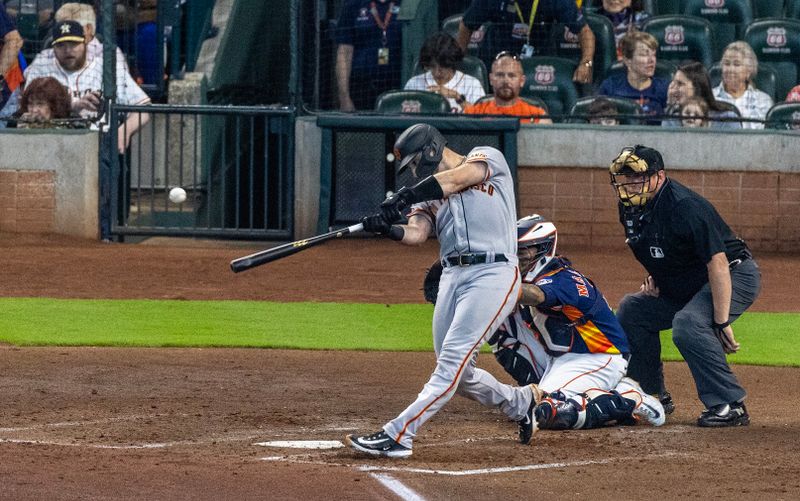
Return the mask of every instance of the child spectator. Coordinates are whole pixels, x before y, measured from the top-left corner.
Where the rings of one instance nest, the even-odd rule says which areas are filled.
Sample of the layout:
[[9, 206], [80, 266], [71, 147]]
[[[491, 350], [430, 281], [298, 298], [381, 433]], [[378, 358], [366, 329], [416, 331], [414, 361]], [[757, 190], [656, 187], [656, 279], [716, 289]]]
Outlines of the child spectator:
[[18, 127], [24, 128], [37, 124], [44, 124], [49, 125], [52, 120], [66, 119], [70, 118], [71, 98], [67, 89], [53, 77], [43, 77], [31, 81], [26, 87], [22, 95], [18, 112]]
[[609, 126], [619, 125], [618, 114], [618, 110], [616, 106], [611, 100], [601, 97], [600, 97], [591, 102], [587, 110], [588, 119], [590, 124]]
[[709, 127], [709, 122], [708, 118], [709, 108], [705, 100], [698, 96], [694, 96], [686, 99], [681, 109], [681, 123], [683, 127], [699, 128], [700, 127]]
[[712, 90], [709, 76], [704, 66], [698, 62], [690, 62], [679, 67], [668, 87], [667, 109], [666, 114], [675, 116], [676, 118], [664, 120], [661, 126], [670, 127], [677, 127], [681, 126], [680, 110], [689, 98], [698, 97], [704, 100], [708, 110], [709, 124], [710, 128], [741, 128], [741, 122], [734, 120], [719, 120], [727, 118], [737, 118], [738, 114], [722, 105], [716, 99]]
[[602, 0], [602, 6], [597, 12], [597, 14], [607, 17], [611, 22], [614, 28], [614, 33], [617, 50], [617, 59], [622, 60], [621, 44], [621, 40], [627, 33], [637, 30], [641, 30], [643, 23], [650, 15], [642, 9], [644, 9], [642, 0]]

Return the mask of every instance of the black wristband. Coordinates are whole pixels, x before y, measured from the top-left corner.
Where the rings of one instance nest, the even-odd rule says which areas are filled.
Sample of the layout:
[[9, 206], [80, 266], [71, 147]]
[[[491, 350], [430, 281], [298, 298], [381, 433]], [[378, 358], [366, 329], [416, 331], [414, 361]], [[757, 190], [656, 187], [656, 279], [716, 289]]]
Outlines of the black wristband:
[[712, 328], [715, 329], [721, 330], [732, 324], [731, 323], [730, 320], [729, 320], [722, 323], [712, 322]]
[[437, 179], [432, 175], [427, 177], [409, 189], [409, 195], [407, 199], [408, 203], [412, 204], [430, 200], [436, 200], [444, 198], [444, 194], [441, 186]]
[[460, 94], [455, 100], [457, 104], [462, 105], [466, 101], [466, 97], [462, 94]]
[[388, 233], [388, 237], [393, 240], [397, 241], [401, 241], [404, 237], [405, 232], [403, 227], [398, 225], [392, 225]]

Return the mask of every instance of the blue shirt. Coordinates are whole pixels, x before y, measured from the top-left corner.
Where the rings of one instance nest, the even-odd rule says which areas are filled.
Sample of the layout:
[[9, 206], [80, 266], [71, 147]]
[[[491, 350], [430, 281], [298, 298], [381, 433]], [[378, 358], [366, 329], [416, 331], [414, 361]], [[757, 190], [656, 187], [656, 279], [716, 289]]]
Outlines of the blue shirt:
[[628, 82], [626, 73], [612, 75], [603, 81], [600, 87], [600, 94], [609, 96], [625, 98], [633, 100], [639, 103], [643, 110], [645, 115], [659, 115], [663, 114], [666, 107], [667, 99], [667, 90], [670, 83], [666, 80], [653, 76], [651, 84], [648, 88], [641, 90], [633, 88]]
[[[519, 54], [523, 45], [528, 42], [525, 31], [515, 30], [515, 25], [519, 28], [528, 26], [533, 0], [522, 0], [518, 2], [506, 0], [473, 0], [463, 17], [463, 22], [468, 29], [474, 31], [487, 21], [492, 23], [485, 42], [488, 46], [487, 52], [493, 56], [501, 51], [507, 50]], [[534, 48], [534, 55], [549, 54], [554, 48], [551, 29], [554, 23], [565, 23], [573, 33], [579, 33], [586, 23], [582, 12], [577, 8], [575, 0], [540, 0], [538, 6], [530, 36], [530, 43]], [[519, 5], [520, 17], [515, 5]]]
[[[6, 34], [16, 30], [16, 26], [7, 13], [4, 5], [0, 1], [0, 40], [4, 38]], [[11, 93], [4, 81], [0, 86], [0, 109], [6, 103], [11, 94]], [[0, 75], [0, 77], [4, 77], [6, 75]], [[1, 42], [0, 46], [2, 46]]]
[[[397, 81], [397, 87], [400, 86], [401, 52], [401, 24], [398, 19], [401, 0], [346, 0], [341, 10], [336, 29], [335, 40], [338, 44], [344, 44], [354, 46], [351, 74], [362, 77], [371, 76], [379, 78], [391, 78]], [[384, 40], [383, 32], [375, 18], [372, 11], [373, 5], [378, 19], [383, 23], [391, 9], [391, 16], [386, 27], [386, 36]], [[378, 64], [379, 49], [384, 48], [388, 49], [388, 64]]]
[[567, 352], [586, 353], [629, 354], [630, 350], [627, 337], [618, 320], [603, 296], [590, 279], [571, 267], [569, 261], [556, 256], [532, 281], [545, 295], [544, 301], [531, 310], [532, 327], [538, 332], [549, 354], [557, 356]]

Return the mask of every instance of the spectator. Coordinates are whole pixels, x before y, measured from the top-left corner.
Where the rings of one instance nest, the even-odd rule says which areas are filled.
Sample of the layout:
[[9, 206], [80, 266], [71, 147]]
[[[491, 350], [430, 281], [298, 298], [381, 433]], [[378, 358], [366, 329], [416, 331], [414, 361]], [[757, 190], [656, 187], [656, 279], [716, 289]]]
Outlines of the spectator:
[[50, 125], [51, 120], [61, 120], [70, 118], [71, 99], [68, 90], [53, 77], [44, 77], [32, 81], [26, 87], [22, 95], [18, 115], [18, 127], [28, 127], [35, 124], [43, 124]]
[[705, 127], [709, 127], [709, 108], [707, 102], [699, 96], [694, 96], [686, 99], [680, 111], [682, 119], [681, 120], [682, 127], [698, 128]]
[[668, 82], [661, 78], [654, 76], [656, 65], [656, 53], [658, 46], [657, 40], [651, 35], [644, 32], [635, 31], [625, 35], [621, 41], [622, 61], [627, 70], [626, 74], [616, 74], [609, 77], [602, 82], [599, 94], [635, 100], [640, 104], [645, 115], [662, 115], [666, 105]]
[[616, 105], [611, 100], [601, 97], [599, 97], [591, 102], [587, 110], [588, 120], [590, 124], [598, 125], [611, 126], [619, 125], [619, 121], [617, 117], [619, 113]]
[[664, 120], [661, 126], [672, 127], [678, 127], [682, 125], [680, 115], [680, 111], [690, 97], [698, 97], [705, 101], [705, 107], [708, 111], [709, 123], [710, 128], [741, 128], [741, 122], [735, 121], [717, 120], [723, 118], [738, 118], [737, 113], [721, 105], [715, 98], [712, 89], [709, 76], [701, 62], [690, 62], [679, 67], [668, 87], [667, 105], [666, 114], [678, 116], [677, 118]]
[[796, 85], [798, 86], [793, 87], [787, 95], [786, 99], [784, 100], [787, 102], [796, 102], [800, 101], [800, 85]]
[[597, 12], [597, 14], [607, 17], [611, 22], [614, 28], [614, 33], [617, 50], [617, 58], [622, 60], [621, 41], [624, 35], [632, 31], [641, 30], [644, 21], [649, 17], [648, 13], [644, 11], [643, 0], [602, 0], [602, 6]]
[[[87, 45], [82, 27], [77, 21], [64, 21], [56, 24], [53, 37], [54, 58], [37, 58], [25, 72], [26, 82], [30, 83], [38, 78], [50, 76], [54, 77], [70, 91], [73, 113], [82, 117], [94, 119], [100, 118], [103, 74], [103, 58], [97, 57], [90, 61], [87, 56]], [[146, 104], [150, 102], [149, 98], [133, 80], [128, 72], [117, 73], [117, 103], [128, 105]], [[127, 148], [134, 133], [149, 120], [149, 115], [144, 113], [129, 116], [125, 122], [118, 130], [118, 148], [121, 153]]]
[[595, 36], [587, 24], [580, 9], [576, 5], [575, 0], [520, 0], [514, 3], [502, 0], [473, 0], [465, 12], [459, 28], [457, 40], [462, 49], [466, 50], [471, 34], [487, 21], [493, 24], [485, 42], [489, 47], [489, 53], [508, 51], [518, 54], [523, 58], [546, 53], [551, 47], [551, 30], [554, 23], [565, 23], [572, 33], [578, 33], [582, 56], [573, 77], [576, 82], [586, 84], [592, 82], [592, 64], [595, 48]]
[[[764, 120], [768, 111], [773, 104], [773, 100], [769, 95], [755, 87], [753, 80], [758, 71], [758, 64], [755, 53], [747, 43], [742, 41], [737, 41], [728, 45], [723, 53], [721, 62], [722, 70], [722, 82], [713, 91], [716, 99], [734, 104], [739, 110], [744, 118]], [[758, 122], [743, 122], [742, 128], [753, 129], [763, 129], [765, 124]]]
[[464, 112], [470, 114], [505, 115], [526, 117], [519, 122], [524, 123], [551, 124], [552, 120], [548, 118], [539, 118], [547, 115], [546, 111], [540, 107], [529, 104], [520, 97], [520, 93], [525, 81], [525, 77], [519, 57], [512, 53], [503, 51], [497, 55], [492, 65], [492, 70], [490, 74], [490, 82], [494, 92], [494, 97], [472, 105], [466, 106]]
[[0, 109], [4, 106], [11, 94], [19, 83], [13, 74], [19, 72], [18, 63], [19, 52], [23, 45], [23, 40], [18, 31], [14, 23], [8, 15], [2, 2], [0, 2]]
[[453, 112], [462, 112], [465, 104], [472, 104], [485, 95], [483, 87], [479, 80], [456, 69], [457, 64], [463, 59], [463, 52], [454, 39], [448, 34], [441, 32], [427, 38], [420, 52], [420, 64], [427, 72], [413, 77], [405, 84], [405, 90], [422, 90], [434, 92], [440, 94], [448, 99]]
[[373, 109], [377, 97], [385, 91], [398, 88], [400, 84], [401, 54], [401, 28], [397, 18], [402, 0], [345, 0], [337, 23], [336, 38], [338, 45], [336, 59], [336, 77], [340, 110], [347, 111]]

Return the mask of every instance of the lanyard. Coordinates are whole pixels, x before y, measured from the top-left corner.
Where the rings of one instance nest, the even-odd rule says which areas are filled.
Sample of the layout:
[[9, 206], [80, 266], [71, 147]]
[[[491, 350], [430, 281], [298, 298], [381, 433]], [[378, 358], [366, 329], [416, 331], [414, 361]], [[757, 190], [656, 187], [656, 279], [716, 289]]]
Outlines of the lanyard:
[[387, 44], [387, 30], [392, 17], [392, 13], [395, 3], [390, 1], [390, 3], [383, 20], [379, 18], [376, 4], [373, 0], [370, 5], [370, 11], [377, 25], [382, 31], [382, 42], [384, 46]]
[[[538, 9], [539, 0], [534, 0], [532, 6], [528, 23], [528, 30], [527, 41], [530, 42], [530, 37], [536, 13]], [[519, 2], [515, 2], [515, 7], [519, 18], [524, 24], [524, 18], [522, 14], [521, 10], [519, 6]]]

